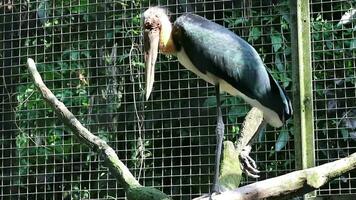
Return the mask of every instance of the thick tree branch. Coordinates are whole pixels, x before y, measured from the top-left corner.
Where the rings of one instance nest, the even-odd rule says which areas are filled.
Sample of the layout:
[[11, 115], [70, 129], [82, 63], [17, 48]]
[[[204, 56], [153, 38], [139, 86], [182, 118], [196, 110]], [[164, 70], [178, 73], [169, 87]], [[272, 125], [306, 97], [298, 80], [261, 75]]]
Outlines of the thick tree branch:
[[249, 144], [250, 144], [255, 137], [256, 135], [259, 131], [265, 124], [263, 121], [263, 112], [258, 109], [259, 108], [253, 107], [247, 114], [241, 127], [239, 139], [237, 140], [236, 150], [239, 155], [243, 149]]
[[30, 57], [27, 61], [27, 66], [35, 85], [39, 90], [45, 101], [48, 103], [58, 116], [62, 122], [66, 125], [72, 130], [74, 134], [80, 138], [80, 140], [86, 144], [99, 154], [104, 156], [106, 164], [111, 172], [115, 175], [121, 185], [125, 188], [128, 193], [128, 199], [134, 200], [137, 199], [145, 199], [149, 200], [154, 199], [169, 199], [169, 197], [163, 193], [153, 188], [149, 188], [143, 187], [140, 184], [130, 172], [126, 166], [120, 160], [115, 152], [105, 141], [94, 135], [80, 123], [78, 119], [69, 111], [63, 103], [59, 101], [51, 91], [47, 88], [42, 79], [37, 69], [34, 61]]
[[249, 176], [254, 178], [258, 178], [260, 172], [257, 168], [255, 161], [249, 156], [251, 149], [251, 145], [261, 129], [265, 128], [266, 124], [263, 118], [263, 112], [254, 106], [247, 114], [239, 132], [239, 137], [237, 141], [236, 148], [236, 153], [239, 157], [241, 165], [242, 170]]
[[257, 133], [259, 133], [260, 128], [264, 127], [265, 123], [263, 121], [263, 113], [257, 107], [253, 107], [247, 114], [239, 132], [239, 137], [235, 145], [230, 141], [225, 141], [224, 143], [223, 154], [219, 179], [219, 183], [222, 191], [234, 189], [239, 187], [242, 174], [243, 170], [248, 176], [256, 178], [260, 176], [258, 176], [259, 171], [257, 169], [255, 162], [249, 155], [251, 148], [249, 145], [255, 137]]
[[[284, 175], [258, 182], [235, 189], [236, 190], [227, 191], [213, 197], [214, 200], [252, 200], [268, 198], [275, 199], [287, 199], [291, 197], [304, 194], [319, 188], [333, 179], [338, 177], [343, 174], [356, 168], [356, 153], [355, 153], [347, 157], [339, 160], [315, 167], [303, 170], [292, 172]], [[203, 198], [197, 198], [194, 200], [209, 200], [208, 196]]]

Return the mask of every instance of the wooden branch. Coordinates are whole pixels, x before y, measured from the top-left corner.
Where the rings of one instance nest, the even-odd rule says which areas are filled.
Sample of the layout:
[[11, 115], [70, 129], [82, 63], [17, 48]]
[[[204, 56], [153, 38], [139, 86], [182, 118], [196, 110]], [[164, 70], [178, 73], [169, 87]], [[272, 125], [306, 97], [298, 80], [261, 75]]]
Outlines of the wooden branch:
[[241, 127], [239, 139], [237, 140], [236, 150], [239, 155], [243, 149], [244, 148], [254, 139], [255, 135], [259, 132], [260, 128], [264, 126], [265, 125], [263, 121], [263, 112], [258, 109], [259, 108], [253, 107], [248, 113], [246, 116], [244, 121]]
[[125, 165], [121, 162], [115, 152], [105, 141], [94, 135], [80, 123], [78, 119], [69, 111], [63, 103], [59, 101], [51, 91], [47, 88], [42, 79], [37, 69], [34, 61], [30, 57], [27, 61], [27, 66], [29, 71], [36, 86], [40, 91], [45, 101], [50, 105], [62, 122], [63, 122], [79, 137], [81, 142], [83, 142], [92, 148], [105, 156], [105, 159], [109, 161], [108, 163], [111, 170], [116, 174], [117, 174], [120, 182], [126, 188], [137, 186], [141, 186], [139, 183], [129, 171]]
[[[339, 160], [308, 169], [292, 172], [284, 175], [250, 184], [233, 190], [222, 193], [213, 197], [214, 200], [252, 200], [268, 198], [275, 199], [288, 199], [294, 196], [298, 196], [312, 191], [324, 185], [333, 179], [338, 177], [347, 172], [356, 168], [356, 152], [347, 157]], [[209, 200], [209, 196], [203, 198], [199, 197], [194, 200]]]
[[160, 191], [156, 189], [147, 187], [143, 187], [140, 184], [130, 172], [128, 168], [124, 165], [115, 152], [105, 141], [94, 135], [80, 123], [78, 119], [69, 111], [63, 103], [59, 101], [51, 91], [47, 88], [42, 79], [37, 69], [34, 61], [30, 57], [27, 61], [27, 66], [35, 85], [39, 90], [44, 99], [51, 107], [55, 112], [62, 122], [66, 125], [72, 130], [74, 134], [80, 138], [80, 141], [86, 144], [99, 154], [104, 156], [106, 164], [111, 172], [116, 175], [116, 177], [121, 185], [125, 188], [128, 193], [128, 199], [133, 200], [137, 199], [148, 200], [158, 199], [162, 200], [165, 199], [169, 199], [169, 197]]
[[263, 113], [257, 107], [253, 107], [246, 116], [239, 133], [239, 137], [235, 145], [229, 141], [224, 141], [223, 155], [221, 163], [221, 167], [219, 179], [219, 185], [223, 191], [227, 190], [231, 190], [239, 187], [240, 181], [242, 177], [242, 171], [244, 171], [248, 176], [252, 177], [257, 178], [259, 172], [253, 160], [249, 160], [249, 152], [246, 151], [247, 147], [252, 141], [255, 137], [258, 132], [259, 134], [259, 129], [265, 125], [263, 121]]
[[[293, 172], [277, 177], [258, 182], [233, 190], [222, 193], [213, 197], [216, 200], [251, 200], [267, 198], [289, 198], [293, 196], [305, 194], [320, 187], [335, 178], [347, 172], [356, 168], [356, 152], [348, 157], [329, 163], [320, 166]], [[117, 178], [124, 187], [128, 193], [128, 199], [132, 200], [159, 199], [170, 199], [167, 195], [153, 188], [142, 187], [139, 183], [129, 171], [127, 167], [121, 162], [115, 152], [107, 143], [91, 133], [85, 128], [65, 106], [62, 102], [59, 101], [49, 89], [45, 86], [33, 60], [29, 58], [26, 64], [36, 86], [40, 91], [45, 101], [49, 104], [59, 117], [81, 140], [95, 151], [104, 156], [110, 171], [115, 174]], [[208, 200], [208, 197], [198, 198]]]

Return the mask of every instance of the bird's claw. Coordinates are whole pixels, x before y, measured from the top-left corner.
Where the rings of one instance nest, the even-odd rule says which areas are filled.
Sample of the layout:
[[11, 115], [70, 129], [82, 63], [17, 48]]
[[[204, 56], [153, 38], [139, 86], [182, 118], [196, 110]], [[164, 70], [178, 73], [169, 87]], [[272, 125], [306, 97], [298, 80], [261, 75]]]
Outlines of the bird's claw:
[[213, 198], [213, 196], [218, 195], [227, 190], [218, 183], [216, 184], [214, 184], [212, 188], [211, 193], [209, 195], [209, 200], [213, 200], [212, 196]]
[[220, 194], [220, 192], [213, 192], [209, 194], [209, 200], [213, 200], [213, 196]]
[[244, 172], [249, 176], [254, 178], [258, 178], [259, 176], [260, 171], [257, 168], [256, 162], [249, 156], [249, 154], [251, 151], [251, 146], [247, 145], [249, 146], [244, 147], [241, 152], [240, 155], [241, 166]]

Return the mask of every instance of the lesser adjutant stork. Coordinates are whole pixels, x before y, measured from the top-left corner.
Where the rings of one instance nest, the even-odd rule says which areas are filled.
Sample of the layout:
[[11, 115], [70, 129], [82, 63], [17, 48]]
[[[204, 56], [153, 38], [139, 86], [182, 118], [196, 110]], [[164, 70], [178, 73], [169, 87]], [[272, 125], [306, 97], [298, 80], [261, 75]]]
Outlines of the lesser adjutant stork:
[[164, 9], [157, 7], [151, 7], [145, 11], [143, 15], [144, 21], [144, 41], [146, 88], [146, 99], [148, 99], [152, 90], [154, 79], [154, 68], [157, 57], [158, 50], [165, 54], [174, 54], [182, 65], [211, 84], [215, 85], [217, 104], [217, 125], [216, 132], [217, 138], [215, 172], [213, 188], [213, 192], [217, 192], [218, 188], [218, 178], [224, 128], [220, 106], [220, 91], [224, 91], [234, 96], [239, 96], [252, 106], [260, 109], [263, 113], [264, 121], [274, 127], [281, 127], [287, 119], [291, 118], [292, 112], [291, 103], [285, 92], [277, 82], [266, 69], [260, 57], [254, 48], [249, 44], [231, 31], [224, 27], [195, 14], [184, 14], [178, 18], [172, 25]]

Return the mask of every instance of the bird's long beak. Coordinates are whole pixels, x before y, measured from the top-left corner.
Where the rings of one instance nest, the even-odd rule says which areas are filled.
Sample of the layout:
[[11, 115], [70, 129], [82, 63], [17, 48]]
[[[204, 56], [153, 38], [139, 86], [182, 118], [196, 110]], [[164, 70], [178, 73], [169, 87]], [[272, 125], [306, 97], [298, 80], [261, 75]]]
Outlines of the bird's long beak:
[[152, 91], [154, 80], [154, 70], [158, 52], [159, 38], [159, 30], [154, 28], [155, 29], [145, 29], [144, 34], [144, 43], [145, 63], [145, 69], [146, 89], [146, 100], [148, 100]]

